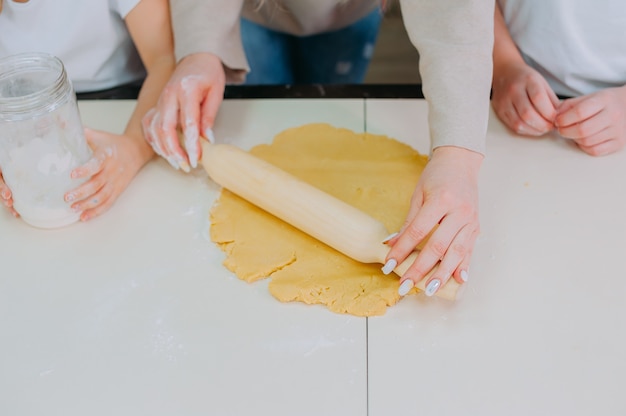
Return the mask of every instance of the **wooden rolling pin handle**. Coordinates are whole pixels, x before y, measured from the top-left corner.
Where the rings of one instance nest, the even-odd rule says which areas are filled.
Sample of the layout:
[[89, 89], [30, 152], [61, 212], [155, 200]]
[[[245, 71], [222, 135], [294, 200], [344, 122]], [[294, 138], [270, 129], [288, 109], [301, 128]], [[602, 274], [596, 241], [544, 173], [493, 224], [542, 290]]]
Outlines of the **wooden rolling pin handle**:
[[[366, 263], [384, 263], [389, 247], [382, 243], [388, 232], [382, 223], [360, 210], [282, 170], [277, 167], [234, 146], [223, 144], [211, 144], [206, 140], [202, 140], [202, 163], [209, 176], [218, 184], [251, 203], [259, 207], [353, 259]], [[447, 299], [454, 299], [459, 285], [452, 280], [434, 294]], [[416, 258], [411, 256], [407, 260], [398, 266], [394, 272], [401, 276]], [[417, 284], [418, 289], [424, 290], [424, 283], [428, 280], [428, 276]]]

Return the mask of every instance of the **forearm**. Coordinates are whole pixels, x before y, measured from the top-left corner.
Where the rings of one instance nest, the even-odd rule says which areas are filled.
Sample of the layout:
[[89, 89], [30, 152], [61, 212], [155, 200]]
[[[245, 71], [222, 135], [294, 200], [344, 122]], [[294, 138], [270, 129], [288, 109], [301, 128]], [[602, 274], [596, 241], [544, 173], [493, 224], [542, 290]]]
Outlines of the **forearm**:
[[148, 160], [153, 154], [152, 150], [145, 140], [142, 128], [142, 119], [149, 109], [156, 106], [161, 92], [163, 88], [168, 81], [175, 67], [174, 56], [168, 55], [157, 59], [153, 62], [152, 67], [148, 69], [148, 74], [143, 84], [138, 96], [135, 108], [127, 124], [124, 134], [130, 137], [138, 143], [143, 156]]
[[457, 146], [484, 154], [486, 133], [489, 111], [489, 99], [492, 75], [493, 21], [493, 0], [436, 0], [403, 0], [402, 5], [403, 15], [410, 38], [420, 53], [420, 73], [423, 84], [423, 91], [429, 105], [429, 119], [432, 147], [447, 146]]
[[515, 43], [510, 34], [500, 8], [496, 1], [494, 16], [494, 37], [493, 60], [494, 72], [493, 76], [494, 80], [498, 77], [498, 74], [503, 73], [506, 68], [513, 64], [524, 64], [524, 60]]
[[219, 57], [224, 65], [228, 82], [242, 82], [245, 74], [249, 69], [244, 51], [240, 33], [240, 15], [244, 0], [230, 0], [226, 1], [208, 0], [170, 0], [170, 5], [175, 43], [175, 51], [177, 62], [187, 56], [196, 53], [210, 53]]

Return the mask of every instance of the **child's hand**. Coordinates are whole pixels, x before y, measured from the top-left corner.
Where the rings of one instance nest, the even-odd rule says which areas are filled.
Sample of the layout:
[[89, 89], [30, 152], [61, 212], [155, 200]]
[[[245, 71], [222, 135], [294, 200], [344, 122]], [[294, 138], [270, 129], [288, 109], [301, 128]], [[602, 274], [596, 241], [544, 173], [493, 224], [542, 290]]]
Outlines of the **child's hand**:
[[554, 129], [553, 121], [556, 114], [556, 108], [559, 104], [558, 98], [542, 75], [528, 65], [522, 64], [520, 65], [509, 65], [506, 69], [499, 72], [494, 72], [492, 103], [495, 112], [502, 122], [518, 134], [530, 136], [540, 136]]
[[608, 88], [592, 94], [565, 100], [558, 109], [555, 124], [560, 135], [573, 140], [585, 152], [591, 155], [598, 156], [604, 155], [618, 151], [626, 145], [626, 86], [622, 87]]
[[85, 222], [103, 213], [110, 208], [141, 168], [150, 160], [154, 153], [143, 137], [136, 138], [129, 136], [112, 134], [107, 132], [85, 129], [86, 138], [93, 151], [93, 156], [89, 161], [71, 172], [72, 178], [91, 178], [80, 186], [68, 192], [64, 196], [65, 201], [72, 203], [72, 209], [82, 212], [80, 219]]
[[5, 207], [10, 211], [13, 216], [18, 217], [19, 215], [13, 207], [12, 192], [6, 184], [3, 179], [2, 173], [0, 170], [0, 199]]

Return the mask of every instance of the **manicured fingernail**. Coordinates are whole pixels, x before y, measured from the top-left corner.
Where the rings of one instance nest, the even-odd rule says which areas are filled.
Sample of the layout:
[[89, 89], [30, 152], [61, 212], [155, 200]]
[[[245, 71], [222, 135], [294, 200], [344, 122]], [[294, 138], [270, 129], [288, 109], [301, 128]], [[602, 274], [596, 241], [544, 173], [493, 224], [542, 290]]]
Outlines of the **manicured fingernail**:
[[180, 168], [180, 167], [177, 160], [174, 157], [170, 156], [165, 156], [165, 155], [163, 156], [171, 166], [177, 170], [181, 169]]
[[10, 197], [11, 196], [8, 190], [6, 190], [6, 189], [2, 191], [1, 196], [4, 199], [8, 200]]
[[194, 169], [197, 165], [198, 157], [198, 141], [199, 135], [198, 130], [193, 121], [187, 121], [187, 128], [185, 131], [185, 148], [187, 152], [190, 164]]
[[399, 286], [398, 293], [400, 296], [404, 296], [414, 287], [414, 283], [411, 279], [407, 279]]
[[213, 132], [211, 128], [207, 128], [205, 131], [205, 136], [209, 141], [211, 143], [215, 143], [215, 137]]
[[467, 282], [469, 278], [469, 275], [467, 271], [466, 270], [462, 270], [460, 274], [461, 280], [462, 278], [463, 282]]
[[382, 272], [386, 275], [390, 274], [396, 267], [397, 265], [397, 261], [394, 259], [389, 259], [382, 268]]
[[398, 232], [395, 232], [386, 237], [386, 238], [381, 242], [385, 244], [398, 235]]
[[427, 286], [425, 292], [426, 296], [433, 296], [435, 292], [440, 288], [441, 282], [439, 279], [433, 279]]
[[191, 167], [195, 169], [197, 166], [199, 157], [198, 152], [195, 146], [194, 145], [193, 150], [188, 151], [188, 156], [190, 161]]
[[179, 163], [180, 168], [186, 173], [189, 173], [191, 169], [190, 168], [189, 164], [186, 161], [182, 160]]
[[65, 197], [65, 201], [67, 202], [71, 202], [75, 200], [76, 198], [76, 194], [74, 193], [67, 193]]

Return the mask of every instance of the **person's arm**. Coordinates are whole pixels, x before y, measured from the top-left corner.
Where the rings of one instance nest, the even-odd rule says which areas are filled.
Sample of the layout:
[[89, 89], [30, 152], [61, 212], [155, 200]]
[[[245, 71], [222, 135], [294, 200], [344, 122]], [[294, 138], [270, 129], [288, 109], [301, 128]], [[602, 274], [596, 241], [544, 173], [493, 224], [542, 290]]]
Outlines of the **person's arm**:
[[[177, 57], [180, 61], [162, 93], [157, 106], [147, 114], [143, 121], [146, 138], [157, 154], [165, 158], [174, 168], [189, 171], [190, 167], [195, 168], [201, 157], [200, 135], [212, 140], [212, 130], [215, 118], [222, 101], [226, 81], [242, 82], [248, 67], [244, 52], [240, 34], [240, 16], [243, 0], [235, 0], [224, 2], [213, 0], [170, 0]], [[183, 131], [184, 145], [180, 144], [177, 132], [179, 128]]]
[[127, 16], [125, 20], [129, 31], [147, 72], [147, 76], [138, 95], [136, 107], [126, 127], [125, 134], [134, 137], [143, 139], [141, 120], [148, 110], [156, 104], [163, 89], [175, 67], [173, 37], [170, 22], [169, 6], [167, 0], [142, 0]]
[[493, 22], [493, 0], [411, 0], [404, 0], [401, 4], [405, 25], [410, 38], [420, 54], [420, 70], [424, 94], [429, 106], [429, 125], [433, 151], [431, 158], [420, 178], [412, 198], [410, 210], [402, 230], [388, 242], [391, 246], [383, 272], [388, 272], [397, 263], [401, 263], [415, 247], [430, 235], [422, 251], [401, 279], [400, 294], [404, 295], [434, 267], [434, 272], [427, 283], [426, 295], [432, 295], [453, 276], [460, 282], [466, 281], [472, 251], [479, 231], [478, 216], [478, 173], [484, 154], [489, 110], [489, 98], [492, 70]]
[[178, 61], [196, 53], [209, 53], [218, 57], [223, 64], [228, 82], [236, 83], [243, 81], [245, 74], [249, 69], [242, 43], [240, 31], [240, 18], [244, 0], [230, 0], [226, 1], [212, 0], [170, 0], [172, 26], [175, 40], [175, 54]]
[[496, 4], [495, 19], [494, 71], [492, 104], [497, 115], [508, 127], [519, 134], [532, 135], [540, 135], [555, 128], [561, 136], [572, 140], [586, 153], [596, 156], [610, 154], [626, 146], [626, 86], [605, 89], [588, 95], [568, 99], [560, 103], [545, 79], [525, 62], [508, 29], [500, 8]]
[[494, 47], [493, 58], [494, 74], [497, 72], [502, 72], [502, 70], [511, 65], [526, 65], [517, 47], [510, 34], [501, 11], [499, 4], [496, 2], [494, 13]]
[[429, 106], [429, 121], [433, 149], [440, 146], [452, 145], [483, 153], [485, 149], [485, 138], [489, 109], [489, 97], [492, 75], [493, 20], [494, 0], [403, 0], [401, 3], [403, 18], [408, 35], [420, 54], [420, 73], [423, 85], [423, 91]]
[[81, 220], [88, 220], [106, 211], [126, 188], [138, 172], [155, 155], [144, 137], [142, 126], [142, 118], [150, 108], [156, 104], [162, 89], [173, 71], [175, 64], [169, 10], [167, 0], [142, 0], [124, 17], [127, 27], [147, 72], [147, 75], [138, 96], [136, 106], [122, 135], [99, 131], [86, 130], [87, 139], [94, 150], [94, 156], [88, 163], [76, 169], [73, 173], [76, 177], [91, 177], [84, 184], [66, 194], [66, 200], [74, 202], [72, 207], [81, 212]]
[[494, 67], [493, 72], [493, 89], [492, 104], [495, 112], [505, 125], [517, 133], [536, 136], [544, 134], [554, 128], [553, 122], [556, 115], [556, 107], [560, 104], [558, 99], [546, 80], [535, 70], [526, 64], [513, 39], [510, 34], [498, 4], [496, 3], [494, 18], [494, 30], [495, 36], [493, 54]]

